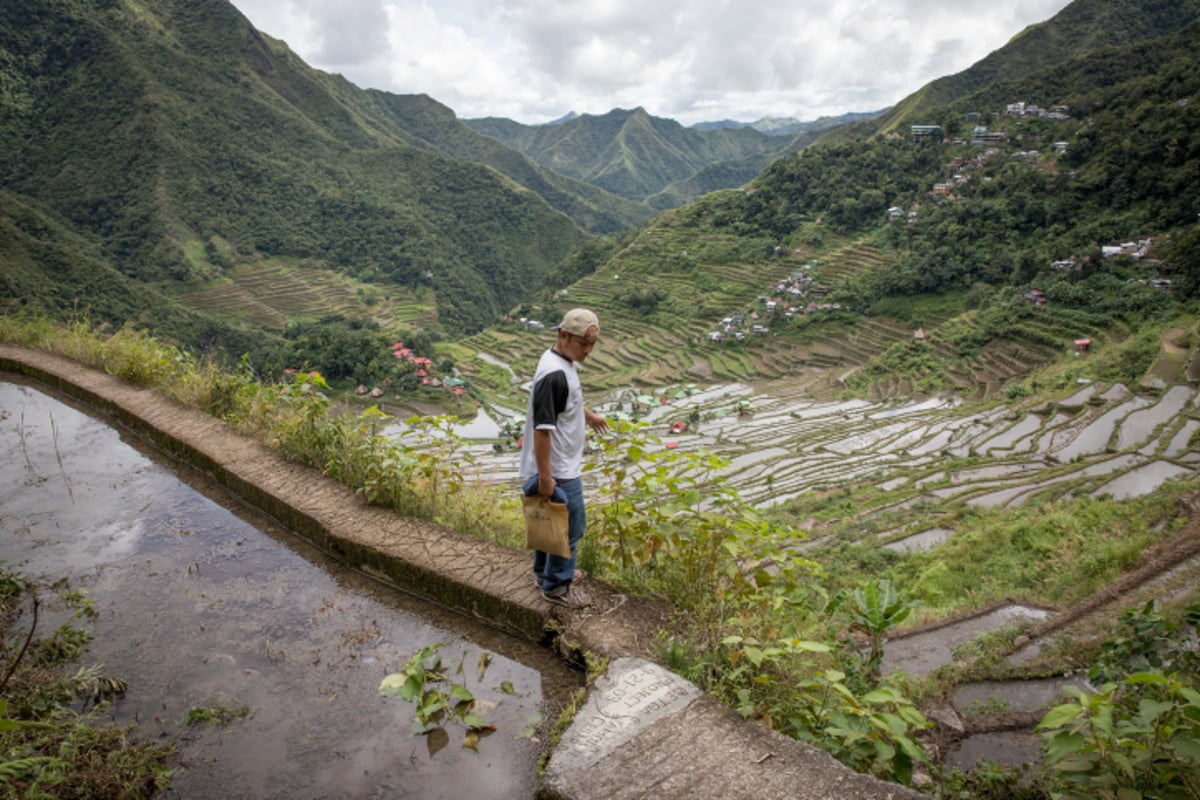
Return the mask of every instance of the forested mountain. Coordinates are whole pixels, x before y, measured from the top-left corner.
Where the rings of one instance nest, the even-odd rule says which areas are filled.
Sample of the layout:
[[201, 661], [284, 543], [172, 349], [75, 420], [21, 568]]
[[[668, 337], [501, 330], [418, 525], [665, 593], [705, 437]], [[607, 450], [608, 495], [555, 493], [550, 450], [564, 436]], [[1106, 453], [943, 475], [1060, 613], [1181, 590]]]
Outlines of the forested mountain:
[[485, 164], [545, 198], [553, 207], [567, 214], [587, 231], [604, 234], [626, 229], [648, 221], [656, 213], [654, 209], [636, 200], [624, 199], [597, 186], [542, 167], [513, 148], [496, 142], [492, 137], [475, 133], [467, 121], [460, 121], [452, 110], [426, 95], [399, 95], [373, 90], [367, 90], [378, 109], [400, 130], [412, 137], [411, 142], [459, 161]]
[[[1075, 0], [1049, 20], [1028, 26], [1005, 45], [961, 72], [935, 80], [902, 100], [886, 113], [876, 119], [827, 132], [821, 141], [836, 141], [852, 135], [860, 137], [893, 131], [906, 132], [904, 125], [942, 121], [938, 114], [941, 109], [993, 84], [1018, 81], [1074, 59], [1085, 58], [1094, 53], [1157, 38], [1174, 32], [1200, 15], [1200, 0], [1156, 0], [1149, 2], [1134, 0]], [[1044, 102], [1054, 104], [1060, 100], [1048, 98]]]
[[198, 315], [169, 300], [190, 287], [221, 284], [237, 266], [284, 258], [294, 266], [331, 271], [392, 298], [418, 294], [447, 330], [474, 329], [491, 322], [523, 295], [547, 283], [588, 236], [568, 215], [597, 231], [617, 230], [648, 218], [650, 210], [546, 170], [464, 127], [434, 101], [360, 90], [340, 78], [310, 69], [281, 43], [262, 36], [225, 0], [169, 0], [147, 6], [122, 0], [101, 2], [35, 0], [6, 4], [0, 34], [0, 186], [7, 261], [0, 282], [0, 295], [10, 303], [38, 302], [118, 323], [149, 316], [194, 345], [197, 329], [210, 329], [202, 340], [230, 335], [229, 319]]
[[465, 120], [467, 125], [520, 151], [546, 167], [630, 199], [643, 200], [660, 209], [676, 207], [709, 191], [740, 186], [756, 176], [772, 160], [802, 147], [820, 128], [786, 136], [772, 136], [749, 127], [724, 127], [708, 130], [686, 128], [674, 120], [653, 117], [640, 107], [632, 110], [616, 109], [602, 115], [580, 115], [553, 125], [526, 126], [508, 119], [492, 118]]

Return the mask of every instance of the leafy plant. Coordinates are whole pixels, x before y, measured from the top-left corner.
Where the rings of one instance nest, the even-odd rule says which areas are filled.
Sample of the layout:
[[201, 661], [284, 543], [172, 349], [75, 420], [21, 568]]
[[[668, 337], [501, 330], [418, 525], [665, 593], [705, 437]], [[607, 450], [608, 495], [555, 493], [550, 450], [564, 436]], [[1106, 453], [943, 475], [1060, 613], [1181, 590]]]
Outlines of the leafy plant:
[[1135, 673], [1119, 683], [1106, 683], [1095, 693], [1068, 686], [1066, 690], [1076, 700], [1051, 709], [1037, 726], [1046, 741], [1046, 763], [1064, 780], [1063, 798], [1103, 797], [1108, 798], [1200, 798], [1200, 693], [1183, 681], [1178, 674], [1153, 671]]
[[794, 713], [787, 721], [791, 731], [799, 738], [825, 749], [841, 761], [858, 770], [875, 772], [910, 785], [914, 763], [928, 763], [928, 757], [914, 732], [931, 725], [913, 704], [895, 687], [884, 685], [858, 696], [846, 686], [846, 674], [836, 670], [826, 670], [800, 682], [796, 688], [805, 702], [797, 702]]
[[1063, 797], [1162, 798], [1200, 798], [1200, 691], [1196, 691], [1200, 676], [1200, 660], [1194, 650], [1194, 637], [1200, 630], [1200, 606], [1189, 606], [1184, 613], [1184, 621], [1191, 630], [1180, 630], [1157, 613], [1152, 601], [1121, 616], [1126, 633], [1105, 641], [1101, 655], [1089, 673], [1093, 680], [1106, 680], [1095, 693], [1067, 686], [1074, 701], [1056, 706], [1037, 725], [1046, 743], [1046, 762], [1064, 782]]
[[806, 580], [821, 574], [817, 564], [798, 555], [794, 546], [801, 537], [795, 530], [770, 522], [745, 502], [721, 474], [729, 461], [707, 452], [682, 452], [665, 448], [658, 438], [648, 433], [646, 424], [613, 420], [613, 434], [602, 442], [598, 459], [585, 465], [585, 470], [599, 471], [601, 502], [596, 505], [594, 540], [604, 561], [618, 573], [618, 578], [665, 594], [681, 610], [689, 614], [696, 631], [712, 624], [711, 641], [721, 639], [723, 620], [749, 607], [808, 610], [820, 588]]
[[903, 622], [919, 604], [913, 601], [901, 601], [890, 580], [884, 579], [867, 583], [850, 592], [842, 591], [832, 598], [828, 609], [831, 613], [844, 606], [852, 621], [852, 627], [864, 631], [869, 637], [869, 646], [865, 659], [865, 678], [872, 686], [879, 681], [887, 631]]
[[[1200, 657], [1186, 637], [1181, 636], [1177, 627], [1155, 610], [1155, 602], [1151, 599], [1140, 609], [1130, 609], [1121, 614], [1120, 623], [1122, 633], [1103, 642], [1101, 654], [1089, 669], [1089, 680], [1095, 683], [1117, 681], [1134, 671], [1145, 668], [1164, 669], [1173, 666], [1195, 676], [1200, 676]], [[1184, 620], [1194, 628], [1200, 621], [1200, 606], [1192, 606], [1185, 613]]]
[[[476, 701], [471, 691], [463, 684], [453, 682], [446, 675], [438, 651], [444, 644], [435, 644], [424, 647], [412, 656], [401, 671], [387, 675], [381, 682], [378, 692], [385, 697], [399, 697], [415, 705], [413, 733], [417, 735], [429, 735], [430, 755], [436, 753], [445, 743], [446, 733], [442, 724], [445, 720], [457, 722], [467, 729], [461, 746], [477, 751], [480, 738], [494, 732], [495, 727], [489, 724], [475, 711]], [[481, 671], [487, 667], [485, 659], [481, 664]]]

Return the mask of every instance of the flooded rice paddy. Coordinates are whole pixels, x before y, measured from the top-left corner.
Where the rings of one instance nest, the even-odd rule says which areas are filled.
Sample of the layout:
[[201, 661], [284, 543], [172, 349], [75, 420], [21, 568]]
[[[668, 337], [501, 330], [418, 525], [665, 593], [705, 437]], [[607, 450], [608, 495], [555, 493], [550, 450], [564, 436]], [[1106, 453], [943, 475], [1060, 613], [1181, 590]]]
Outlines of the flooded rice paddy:
[[[1194, 475], [1198, 453], [1192, 437], [1200, 428], [1196, 389], [1178, 385], [1160, 394], [1136, 395], [1123, 385], [1087, 384], [1056, 403], [1028, 407], [1017, 405], [971, 410], [954, 397], [902, 402], [823, 402], [734, 384], [701, 388], [666, 387], [653, 392], [639, 415], [664, 442], [682, 451], [704, 450], [730, 459], [724, 474], [747, 500], [760, 505], [778, 504], [803, 493], [866, 480], [898, 495], [922, 489], [943, 500], [959, 500], [981, 506], [1018, 506], [1036, 496], [1055, 496], [1082, 492], [1134, 498], [1155, 491], [1166, 480]], [[473, 448], [480, 474], [496, 481], [516, 481], [517, 456], [513, 448], [494, 453], [490, 440]], [[591, 401], [601, 412], [633, 414], [637, 396], [627, 390]], [[962, 467], [950, 473], [943, 468], [949, 459], [965, 460]], [[684, 432], [672, 432], [672, 424], [686, 423]]]
[[[138, 738], [181, 737], [172, 795], [183, 798], [508, 798], [533, 796], [539, 743], [533, 738], [547, 708], [554, 708], [583, 681], [547, 650], [519, 641], [353, 573], [221, 491], [89, 415], [24, 384], [0, 382], [0, 558], [10, 570], [52, 582], [63, 577], [92, 598], [99, 613], [86, 662], [128, 682], [129, 690], [108, 712], [115, 723], [139, 722]], [[412, 735], [412, 706], [377, 694], [380, 681], [423, 646], [441, 643], [444, 664], [464, 666], [458, 680], [480, 699], [480, 712], [498, 731], [479, 742], [478, 753], [461, 747], [463, 731], [448, 727], [448, 739]], [[247, 708], [249, 717], [222, 728], [186, 728], [181, 724], [191, 708]], [[491, 663], [481, 672], [478, 665], [486, 653]]]
[[997, 630], [1012, 625], [1021, 625], [1027, 627], [1048, 617], [1050, 613], [1042, 609], [1013, 604], [1001, 607], [980, 615], [958, 621], [924, 632], [901, 638], [894, 638], [886, 644], [883, 663], [884, 672], [901, 671], [916, 675], [927, 675], [939, 667], [952, 663], [955, 659], [954, 651], [958, 647], [967, 644], [981, 634]]

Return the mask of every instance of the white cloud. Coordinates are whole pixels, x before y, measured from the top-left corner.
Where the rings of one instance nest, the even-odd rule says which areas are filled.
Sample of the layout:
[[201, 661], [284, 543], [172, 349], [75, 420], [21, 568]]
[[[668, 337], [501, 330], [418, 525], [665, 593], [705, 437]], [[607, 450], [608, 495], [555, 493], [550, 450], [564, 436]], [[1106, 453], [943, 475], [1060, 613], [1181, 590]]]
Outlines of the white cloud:
[[425, 93], [454, 109], [460, 117], [503, 116], [532, 124], [573, 112], [601, 114], [615, 108], [644, 107], [653, 114], [687, 123], [726, 118], [750, 121], [766, 115], [812, 119], [822, 115], [878, 109], [894, 103], [934, 78], [960, 71], [1002, 45], [1029, 24], [1046, 20], [1067, 4], [1067, 0], [958, 0], [679, 0], [357, 0], [233, 0], [258, 28], [285, 41], [313, 67], [342, 74], [358, 85], [400, 93]]

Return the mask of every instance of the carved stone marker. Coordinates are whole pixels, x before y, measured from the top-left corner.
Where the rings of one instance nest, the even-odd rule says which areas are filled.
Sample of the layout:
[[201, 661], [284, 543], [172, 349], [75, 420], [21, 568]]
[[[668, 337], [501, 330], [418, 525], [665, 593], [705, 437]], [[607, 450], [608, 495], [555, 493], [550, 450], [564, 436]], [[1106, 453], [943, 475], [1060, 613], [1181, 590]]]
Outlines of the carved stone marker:
[[562, 773], [589, 767], [632, 738], [656, 720], [684, 709], [701, 693], [695, 685], [655, 664], [637, 658], [620, 658], [611, 662], [605, 675], [597, 680], [585, 705], [561, 739], [551, 759], [548, 772]]

